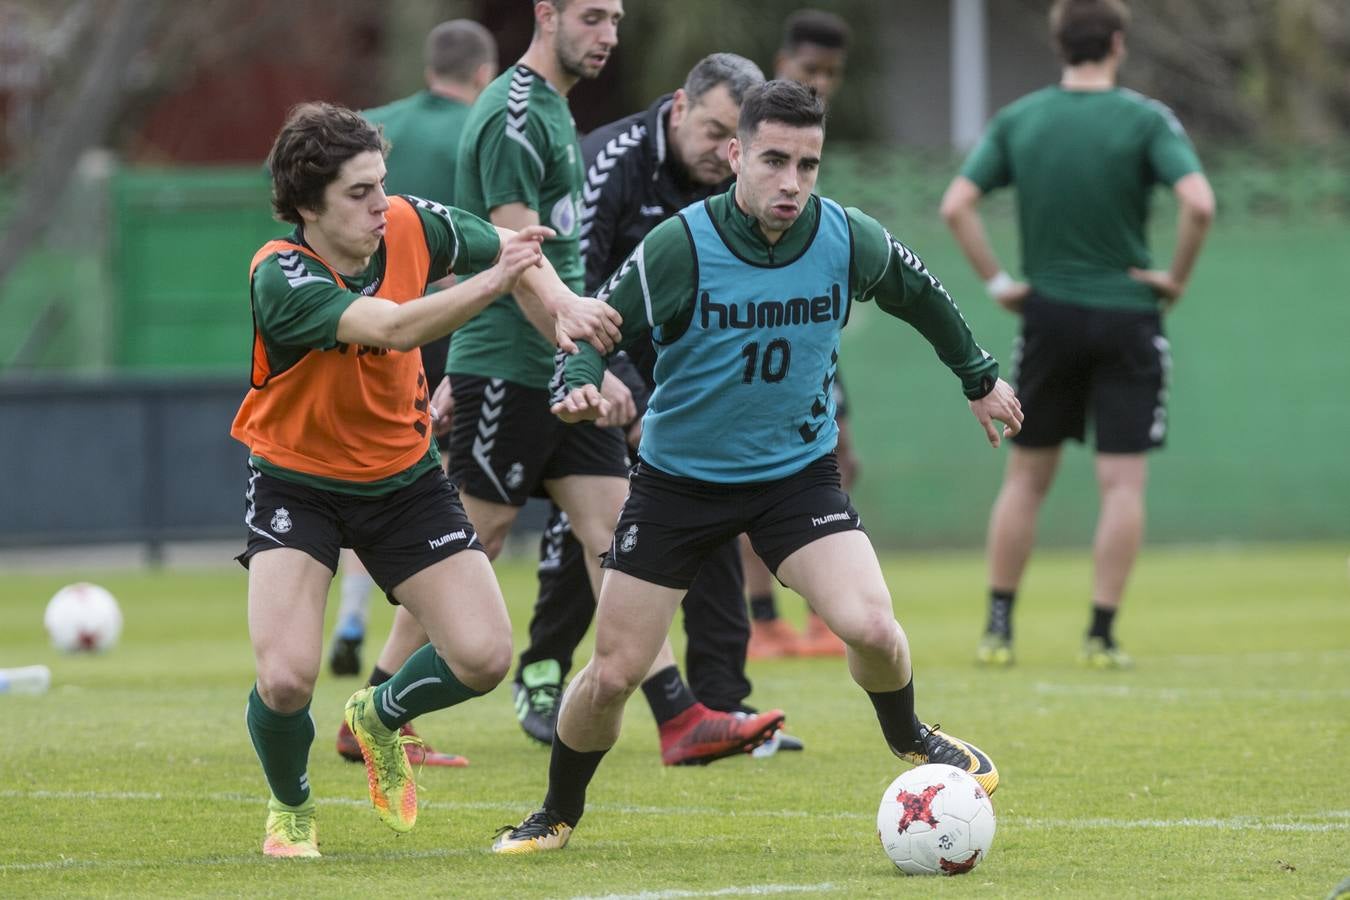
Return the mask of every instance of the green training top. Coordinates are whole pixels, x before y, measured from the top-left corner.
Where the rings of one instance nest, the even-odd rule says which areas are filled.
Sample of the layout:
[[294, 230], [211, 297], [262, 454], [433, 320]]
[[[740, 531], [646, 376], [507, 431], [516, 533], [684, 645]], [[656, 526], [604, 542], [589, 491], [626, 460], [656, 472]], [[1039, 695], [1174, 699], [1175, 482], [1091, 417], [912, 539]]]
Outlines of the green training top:
[[1054, 85], [1025, 96], [998, 112], [960, 173], [985, 192], [1010, 184], [1016, 184], [1024, 277], [1038, 293], [1052, 299], [1086, 306], [1153, 310], [1159, 302], [1149, 287], [1130, 278], [1126, 269], [1152, 267], [1145, 233], [1152, 189], [1157, 184], [1172, 185], [1183, 176], [1201, 170], [1198, 158], [1180, 123], [1166, 106], [1130, 90], [1072, 91]]
[[386, 193], [392, 194], [408, 194], [449, 205], [453, 204], [460, 136], [470, 108], [465, 104], [424, 89], [410, 96], [362, 113], [367, 120], [383, 127], [383, 132], [390, 145], [387, 161]]
[[[337, 331], [340, 318], [357, 296], [375, 294], [383, 280], [386, 254], [383, 240], [364, 271], [355, 275], [341, 274], [347, 288], [340, 287], [327, 269], [301, 256], [297, 267], [289, 271], [283, 269], [275, 253], [259, 264], [252, 275], [254, 322], [264, 341], [273, 372], [279, 373], [296, 364], [310, 350], [326, 350], [338, 346]], [[490, 267], [495, 262], [501, 246], [494, 226], [462, 210], [408, 196], [417, 209], [431, 256], [428, 283], [449, 274], [467, 275]], [[404, 472], [373, 482], [358, 484], [286, 470], [256, 456], [250, 458], [256, 468], [270, 475], [325, 490], [374, 497], [402, 488], [440, 463], [436, 442], [431, 440], [428, 455]], [[284, 239], [306, 247], [302, 228], [298, 228]]]
[[[926, 268], [920, 258], [866, 213], [851, 207], [845, 209], [852, 240], [848, 290], [850, 301], [875, 301], [882, 310], [909, 323], [930, 342], [943, 362], [959, 377], [968, 398], [986, 395], [998, 371], [997, 361], [977, 345], [968, 326], [946, 289]], [[621, 348], [647, 337], [651, 329], [661, 325], [664, 339], [677, 341], [694, 314], [698, 287], [696, 251], [682, 218], [676, 215], [655, 227], [599, 293], [623, 316]], [[772, 245], [766, 242], [755, 220], [735, 205], [735, 186], [707, 201], [713, 222], [732, 253], [754, 266], [776, 266], [795, 260], [813, 239], [820, 214], [820, 199], [813, 195], [796, 222]], [[564, 381], [568, 389], [601, 382], [605, 362], [594, 348], [582, 343], [578, 354], [565, 357]]]
[[[574, 291], [582, 291], [584, 270], [579, 248], [579, 217], [583, 171], [575, 126], [566, 99], [530, 68], [517, 64], [498, 77], [475, 102], [464, 129], [456, 185], [457, 205], [486, 219], [495, 207], [519, 202], [537, 211], [541, 223], [553, 229], [557, 236], [543, 243], [543, 251], [563, 281]], [[554, 345], [531, 325], [511, 295], [504, 295], [455, 333], [447, 364], [448, 373], [500, 378], [532, 388], [546, 388], [553, 372]]]

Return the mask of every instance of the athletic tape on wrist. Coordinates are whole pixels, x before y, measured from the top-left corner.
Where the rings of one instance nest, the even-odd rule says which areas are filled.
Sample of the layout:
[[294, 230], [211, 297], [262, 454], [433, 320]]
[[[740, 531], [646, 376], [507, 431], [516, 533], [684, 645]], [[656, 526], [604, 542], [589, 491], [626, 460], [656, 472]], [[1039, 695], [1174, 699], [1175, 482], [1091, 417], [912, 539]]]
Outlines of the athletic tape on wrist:
[[990, 297], [995, 299], [1001, 294], [1013, 286], [1017, 282], [1004, 270], [1000, 270], [997, 274], [989, 279], [985, 283], [985, 290]]

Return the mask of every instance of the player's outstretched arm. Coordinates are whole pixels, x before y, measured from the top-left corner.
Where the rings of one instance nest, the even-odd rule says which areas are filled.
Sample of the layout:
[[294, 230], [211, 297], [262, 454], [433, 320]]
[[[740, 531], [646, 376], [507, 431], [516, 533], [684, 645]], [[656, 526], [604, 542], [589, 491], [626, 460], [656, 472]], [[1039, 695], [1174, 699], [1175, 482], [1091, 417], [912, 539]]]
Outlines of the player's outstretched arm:
[[[621, 318], [617, 311], [576, 295], [563, 283], [547, 258], [537, 270], [526, 273], [517, 283], [515, 294], [526, 316], [540, 333], [569, 353], [577, 352], [576, 341], [586, 341], [603, 353], [611, 352], [620, 334]], [[491, 218], [504, 244], [512, 233], [538, 226], [538, 213], [523, 204], [513, 203], [492, 209]]]
[[[996, 380], [993, 389], [982, 397], [968, 401], [971, 410], [984, 430], [991, 446], [996, 448], [1000, 446], [1002, 438], [1011, 438], [1020, 432], [1023, 416], [1020, 404], [1012, 388], [1007, 382], [1000, 378]], [[995, 422], [1004, 423], [1001, 436]]]
[[551, 412], [565, 422], [570, 423], [589, 420], [596, 420], [609, 415], [611, 405], [601, 394], [598, 388], [593, 384], [585, 384], [567, 392], [562, 399], [551, 407]]
[[451, 332], [470, 319], [501, 294], [511, 292], [523, 273], [545, 263], [540, 244], [552, 230], [536, 226], [504, 237], [496, 264], [476, 277], [429, 295], [400, 304], [383, 298], [359, 296], [350, 304], [339, 319], [336, 336], [339, 342], [407, 351]]

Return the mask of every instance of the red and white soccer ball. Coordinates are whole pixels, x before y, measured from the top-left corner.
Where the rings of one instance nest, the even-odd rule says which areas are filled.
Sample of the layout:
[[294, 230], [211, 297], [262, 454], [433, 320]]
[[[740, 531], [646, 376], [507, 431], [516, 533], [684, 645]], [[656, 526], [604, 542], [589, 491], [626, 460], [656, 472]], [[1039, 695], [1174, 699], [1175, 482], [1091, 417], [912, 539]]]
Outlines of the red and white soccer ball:
[[907, 771], [894, 780], [883, 795], [877, 815], [878, 836], [887, 855], [900, 870], [909, 875], [958, 875], [971, 871], [990, 851], [996, 828], [995, 814], [987, 793], [971, 775], [951, 765], [927, 764]]
[[113, 595], [100, 586], [87, 583], [76, 583], [61, 588], [50, 600], [44, 613], [44, 624], [53, 644], [57, 649], [68, 652], [105, 651], [115, 646], [121, 633], [123, 621], [121, 611]]

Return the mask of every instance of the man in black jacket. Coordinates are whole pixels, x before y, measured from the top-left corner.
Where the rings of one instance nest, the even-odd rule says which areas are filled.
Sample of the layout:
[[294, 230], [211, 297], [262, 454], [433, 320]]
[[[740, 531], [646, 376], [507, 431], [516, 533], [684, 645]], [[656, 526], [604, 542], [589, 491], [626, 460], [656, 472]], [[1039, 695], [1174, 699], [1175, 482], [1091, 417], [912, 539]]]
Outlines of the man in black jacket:
[[[734, 136], [744, 93], [764, 80], [754, 63], [733, 54], [717, 53], [703, 59], [691, 71], [683, 87], [644, 110], [595, 130], [581, 142], [587, 173], [581, 215], [581, 246], [586, 268], [586, 288], [593, 293], [617, 269], [651, 229], [686, 206], [723, 190], [731, 174], [726, 154], [728, 141]], [[743, 703], [752, 689], [743, 669], [749, 628], [744, 605], [725, 601], [744, 590], [737, 545], [734, 540], [705, 564], [684, 602], [689, 686], [684, 682], [667, 645], [642, 686], [660, 728], [664, 764], [700, 764], [751, 749], [768, 738], [761, 752], [801, 747], [799, 741], [777, 732], [782, 713], [759, 714]], [[556, 509], [541, 542], [538, 601], [529, 627], [531, 643], [521, 654], [514, 686], [518, 719], [526, 733], [544, 743], [552, 740], [558, 699], [576, 647], [589, 627], [595, 607], [578, 543], [569, 532], [565, 516]], [[649, 342], [630, 352], [630, 359], [614, 368], [633, 391], [638, 413], [629, 428], [629, 443], [636, 447], [656, 356]]]

